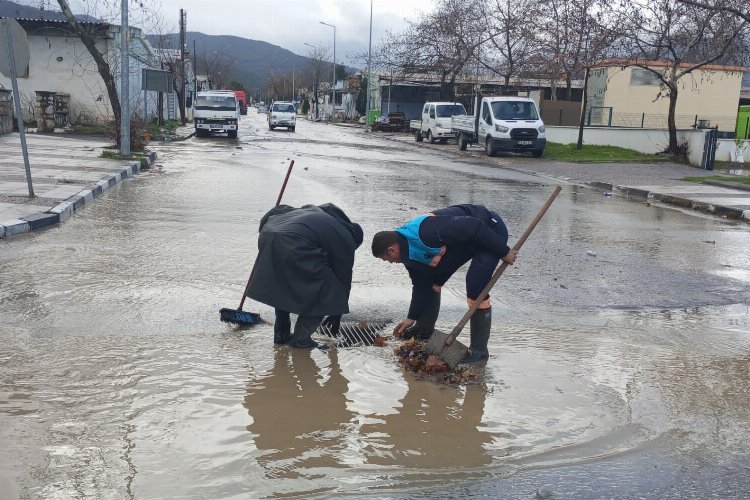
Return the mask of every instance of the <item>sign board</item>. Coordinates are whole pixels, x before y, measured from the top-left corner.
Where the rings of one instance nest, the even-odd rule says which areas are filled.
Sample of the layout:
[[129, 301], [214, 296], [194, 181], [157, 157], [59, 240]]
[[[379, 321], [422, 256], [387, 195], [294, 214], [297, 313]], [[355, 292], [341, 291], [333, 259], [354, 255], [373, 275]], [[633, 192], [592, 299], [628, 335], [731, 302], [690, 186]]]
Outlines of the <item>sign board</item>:
[[173, 92], [172, 75], [167, 71], [148, 69], [142, 69], [142, 90], [162, 92], [168, 93]]
[[[25, 31], [15, 19], [10, 18], [0, 19], [0, 72], [7, 77], [11, 77], [11, 60], [15, 61], [14, 70], [15, 76], [24, 78], [28, 77], [28, 68], [30, 57], [29, 46], [27, 36]], [[12, 58], [10, 50], [12, 46]]]

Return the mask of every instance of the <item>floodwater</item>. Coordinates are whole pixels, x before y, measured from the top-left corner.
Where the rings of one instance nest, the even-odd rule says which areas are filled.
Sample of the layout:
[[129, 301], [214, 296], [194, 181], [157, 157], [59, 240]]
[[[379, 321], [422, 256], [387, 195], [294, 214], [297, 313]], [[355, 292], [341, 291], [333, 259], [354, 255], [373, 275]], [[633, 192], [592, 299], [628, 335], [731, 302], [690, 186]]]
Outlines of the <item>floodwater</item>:
[[[369, 256], [369, 239], [375, 231], [392, 228], [419, 214], [454, 203], [483, 203], [499, 211], [517, 239], [557, 182], [483, 164], [481, 157], [467, 160], [442, 152], [363, 135], [359, 130], [300, 121], [296, 133], [267, 130], [263, 118], [250, 111], [237, 142], [221, 137], [160, 145], [158, 167], [126, 182], [57, 228], [0, 241], [0, 498], [73, 498], [466, 497], [471, 495], [507, 498], [735, 498], [746, 497], [750, 481], [750, 232], [747, 226], [568, 185], [495, 289], [490, 361], [480, 372], [480, 386], [447, 387], [416, 379], [399, 366], [391, 349], [372, 346], [313, 352], [273, 346], [270, 324], [242, 330], [217, 321], [220, 307], [237, 307], [255, 253], [258, 221], [275, 202], [290, 159], [296, 162], [283, 202], [294, 205], [334, 202], [365, 228], [365, 242], [356, 256], [349, 320], [400, 320], [407, 310], [410, 291], [405, 271]], [[449, 331], [466, 310], [460, 272], [444, 289], [439, 328]], [[269, 307], [249, 301], [245, 307], [272, 319]], [[535, 160], [508, 157], [509, 167]]]

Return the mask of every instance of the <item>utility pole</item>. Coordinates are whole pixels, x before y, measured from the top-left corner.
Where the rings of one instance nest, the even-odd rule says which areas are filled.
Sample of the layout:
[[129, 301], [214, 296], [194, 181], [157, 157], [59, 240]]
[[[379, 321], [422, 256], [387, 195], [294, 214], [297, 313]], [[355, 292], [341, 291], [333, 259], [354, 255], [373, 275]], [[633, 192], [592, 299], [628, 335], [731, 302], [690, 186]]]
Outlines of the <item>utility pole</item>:
[[333, 80], [331, 92], [332, 92], [332, 96], [331, 105], [332, 105], [331, 120], [332, 122], [335, 112], [335, 98], [336, 76], [336, 27], [337, 26], [320, 21], [319, 23], [333, 28], [334, 34], [334, 43], [333, 47], [334, 51], [333, 56]]
[[373, 1], [371, 0], [369, 35], [368, 59], [367, 68], [367, 83], [366, 110], [365, 117], [366, 131], [370, 131], [369, 117], [370, 103], [370, 95], [371, 73], [370, 75], [371, 67], [371, 56], [372, 34], [372, 21]]
[[128, 34], [129, 29], [128, 24], [128, 0], [121, 0], [121, 75], [120, 82], [121, 86], [120, 93], [121, 118], [120, 129], [120, 154], [123, 158], [131, 156], [130, 145], [130, 119], [129, 96], [129, 51]]
[[182, 126], [186, 125], [186, 78], [185, 65], [185, 56], [186, 42], [185, 38], [186, 34], [186, 14], [184, 9], [180, 9], [180, 42], [181, 64], [181, 100], [180, 104], [181, 112]]

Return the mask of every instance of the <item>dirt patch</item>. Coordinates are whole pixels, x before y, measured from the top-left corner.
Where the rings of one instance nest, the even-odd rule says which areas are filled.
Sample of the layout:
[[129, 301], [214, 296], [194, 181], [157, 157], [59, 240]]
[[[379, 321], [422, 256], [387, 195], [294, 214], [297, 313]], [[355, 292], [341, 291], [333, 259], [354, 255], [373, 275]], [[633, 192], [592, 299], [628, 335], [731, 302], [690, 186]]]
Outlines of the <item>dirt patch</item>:
[[414, 338], [393, 349], [401, 365], [416, 374], [418, 378], [449, 385], [463, 385], [478, 384], [478, 372], [472, 368], [462, 368], [460, 365], [454, 369], [450, 369], [438, 356], [428, 354], [424, 349], [426, 343]]

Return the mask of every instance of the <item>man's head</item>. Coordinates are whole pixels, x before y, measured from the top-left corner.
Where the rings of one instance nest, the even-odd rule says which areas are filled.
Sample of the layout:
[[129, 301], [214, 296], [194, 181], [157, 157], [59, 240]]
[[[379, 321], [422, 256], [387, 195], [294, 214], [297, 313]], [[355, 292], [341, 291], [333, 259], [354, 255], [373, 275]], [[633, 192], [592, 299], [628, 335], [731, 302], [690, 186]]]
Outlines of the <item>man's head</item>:
[[381, 231], [374, 235], [372, 243], [372, 252], [375, 257], [391, 263], [401, 263], [400, 246], [398, 242], [396, 231]]

